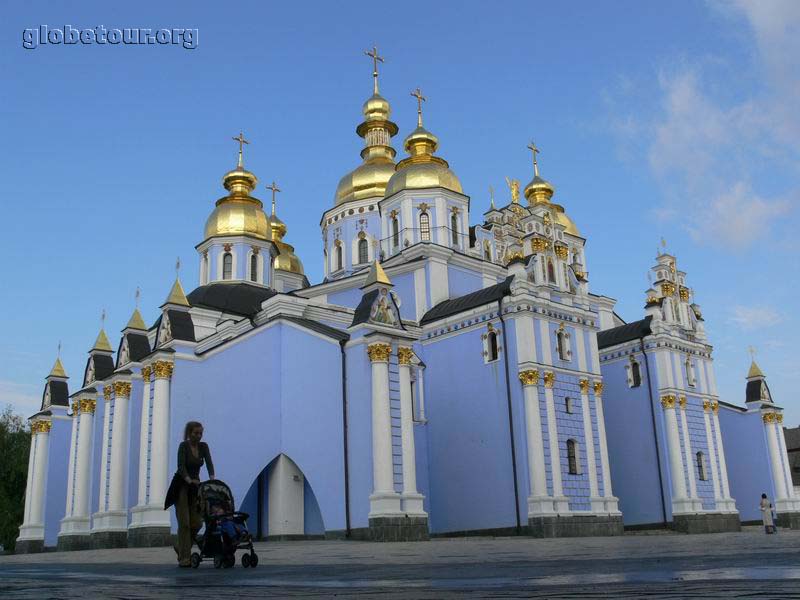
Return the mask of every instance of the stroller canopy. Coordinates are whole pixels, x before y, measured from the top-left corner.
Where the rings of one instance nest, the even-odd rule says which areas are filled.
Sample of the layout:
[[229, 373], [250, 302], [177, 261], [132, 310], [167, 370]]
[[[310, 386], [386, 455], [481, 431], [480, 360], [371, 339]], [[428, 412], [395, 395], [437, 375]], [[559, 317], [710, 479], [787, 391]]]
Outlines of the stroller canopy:
[[203, 514], [207, 516], [212, 507], [227, 504], [231, 513], [235, 508], [234, 498], [230, 489], [222, 480], [210, 480], [200, 484], [198, 491], [198, 503]]

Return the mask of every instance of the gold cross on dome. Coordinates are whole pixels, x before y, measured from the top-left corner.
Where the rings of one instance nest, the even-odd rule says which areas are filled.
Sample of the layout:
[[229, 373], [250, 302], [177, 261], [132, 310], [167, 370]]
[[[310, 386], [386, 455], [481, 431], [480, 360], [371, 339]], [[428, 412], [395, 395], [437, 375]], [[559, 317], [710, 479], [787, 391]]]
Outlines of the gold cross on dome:
[[374, 89], [374, 93], [378, 94], [378, 62], [384, 63], [384, 57], [379, 56], [377, 46], [374, 45], [372, 51], [366, 51], [363, 53], [373, 59], [373, 69]]
[[418, 105], [418, 127], [422, 127], [422, 102], [427, 101], [426, 97], [423, 96], [421, 91], [419, 87], [417, 87], [416, 90], [412, 91], [410, 95], [416, 98]]
[[535, 144], [531, 139], [530, 144], [526, 147], [532, 151], [533, 159], [534, 172], [535, 176], [539, 176], [537, 157], [536, 155], [540, 152], [539, 148]]
[[180, 257], [177, 257], [175, 267], [176, 272], [176, 276], [178, 275], [181, 267], [181, 262]]
[[748, 347], [748, 351], [750, 354], [753, 361], [755, 360], [756, 350], [752, 345]]
[[264, 187], [268, 190], [271, 190], [272, 194], [272, 215], [274, 216], [275, 214], [276, 198], [275, 194], [281, 192], [281, 190], [276, 184], [274, 180], [271, 185]]
[[240, 133], [238, 137], [232, 137], [233, 140], [239, 143], [238, 159], [237, 168], [243, 168], [243, 144], [249, 144], [250, 142], [245, 139], [241, 130], [240, 129]]

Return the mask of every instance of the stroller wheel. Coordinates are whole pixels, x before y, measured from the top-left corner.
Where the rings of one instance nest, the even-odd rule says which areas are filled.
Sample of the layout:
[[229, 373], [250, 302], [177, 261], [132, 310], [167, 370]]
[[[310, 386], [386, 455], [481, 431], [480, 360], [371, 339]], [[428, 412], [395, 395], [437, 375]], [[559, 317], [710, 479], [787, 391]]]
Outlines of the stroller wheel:
[[249, 553], [244, 553], [241, 558], [241, 563], [244, 568], [249, 568], [251, 565], [251, 557]]
[[214, 564], [214, 568], [218, 569], [222, 567], [223, 563], [223, 556], [221, 555], [215, 555], [213, 560]]
[[255, 568], [258, 564], [259, 558], [258, 560], [258, 556], [256, 553], [251, 551], [251, 554], [249, 554], [250, 558], [250, 564], [251, 568]]
[[198, 568], [201, 561], [201, 557], [199, 553], [195, 552], [191, 554], [191, 564], [192, 568]]

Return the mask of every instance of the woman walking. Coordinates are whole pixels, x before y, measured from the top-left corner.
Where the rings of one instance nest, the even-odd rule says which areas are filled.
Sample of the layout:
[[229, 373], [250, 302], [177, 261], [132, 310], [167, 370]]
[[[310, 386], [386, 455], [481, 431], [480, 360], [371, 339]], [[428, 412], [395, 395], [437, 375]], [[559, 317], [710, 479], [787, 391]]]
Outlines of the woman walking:
[[760, 509], [762, 513], [762, 522], [765, 529], [765, 533], [771, 534], [776, 532], [773, 520], [772, 510], [772, 506], [766, 494], [762, 493], [760, 504]]
[[193, 542], [202, 524], [202, 518], [197, 509], [196, 502], [201, 467], [205, 464], [210, 479], [215, 479], [214, 468], [209, 447], [202, 441], [203, 427], [200, 422], [191, 421], [186, 424], [184, 431], [184, 439], [178, 447], [177, 462], [178, 467], [168, 491], [165, 503], [165, 510], [174, 504], [178, 526], [178, 539], [175, 547], [180, 567], [191, 567], [191, 550]]

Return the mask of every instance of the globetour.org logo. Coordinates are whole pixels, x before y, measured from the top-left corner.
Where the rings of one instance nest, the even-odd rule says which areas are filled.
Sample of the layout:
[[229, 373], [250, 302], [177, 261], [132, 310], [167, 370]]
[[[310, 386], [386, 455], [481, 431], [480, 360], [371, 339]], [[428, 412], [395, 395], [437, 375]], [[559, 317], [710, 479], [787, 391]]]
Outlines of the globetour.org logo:
[[24, 49], [34, 49], [41, 45], [173, 45], [187, 49], [194, 49], [198, 47], [199, 32], [198, 28], [162, 28], [158, 29], [144, 28], [107, 28], [103, 25], [99, 25], [92, 28], [75, 28], [70, 25], [65, 25], [61, 27], [53, 27], [41, 24], [38, 28], [23, 29], [22, 44]]

